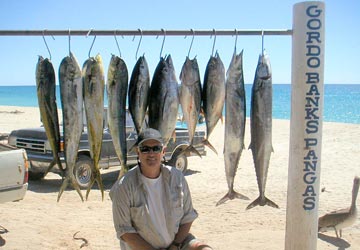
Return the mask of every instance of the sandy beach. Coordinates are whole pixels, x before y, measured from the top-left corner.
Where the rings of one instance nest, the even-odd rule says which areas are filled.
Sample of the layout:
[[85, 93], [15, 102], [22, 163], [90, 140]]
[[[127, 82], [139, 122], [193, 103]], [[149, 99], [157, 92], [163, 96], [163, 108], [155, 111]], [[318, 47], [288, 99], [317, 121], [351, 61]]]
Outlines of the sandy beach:
[[[211, 150], [207, 150], [207, 155], [201, 159], [197, 157], [189, 157], [189, 165], [186, 177], [192, 192], [193, 203], [199, 214], [199, 218], [193, 224], [192, 232], [217, 250], [262, 249], [284, 249], [285, 242], [286, 209], [289, 142], [289, 120], [273, 120], [273, 144], [274, 152], [271, 157], [266, 190], [267, 196], [279, 205], [279, 210], [266, 206], [245, 210], [246, 206], [259, 195], [251, 151], [243, 150], [235, 180], [235, 190], [249, 197], [251, 201], [233, 200], [219, 206], [214, 206], [227, 191], [224, 167], [223, 150], [224, 124], [219, 123], [209, 139], [220, 154], [214, 154]], [[0, 235], [3, 239], [1, 249], [11, 250], [66, 249], [89, 249], [98, 250], [119, 249], [112, 221], [111, 203], [108, 193], [118, 174], [119, 167], [101, 171], [106, 190], [104, 202], [102, 201], [100, 191], [95, 188], [91, 191], [88, 201], [82, 203], [76, 192], [70, 189], [64, 192], [59, 203], [55, 200], [62, 181], [58, 175], [50, 173], [41, 181], [30, 181], [28, 191], [23, 201], [0, 204], [0, 225], [9, 231]], [[351, 202], [351, 193], [354, 175], [360, 176], [360, 124], [323, 123], [323, 137], [320, 188], [325, 192], [320, 192], [319, 215], [338, 209], [348, 207]], [[9, 133], [16, 128], [37, 127], [41, 125], [38, 108], [8, 107], [0, 106], [0, 134]], [[360, 249], [360, 216], [354, 225], [343, 230], [341, 239], [336, 238], [334, 230], [320, 234], [317, 243], [319, 250], [352, 249]], [[245, 144], [247, 148], [250, 141], [249, 119], [247, 122]], [[72, 239], [76, 232], [76, 237], [87, 239], [88, 245], [82, 247], [84, 241]]]

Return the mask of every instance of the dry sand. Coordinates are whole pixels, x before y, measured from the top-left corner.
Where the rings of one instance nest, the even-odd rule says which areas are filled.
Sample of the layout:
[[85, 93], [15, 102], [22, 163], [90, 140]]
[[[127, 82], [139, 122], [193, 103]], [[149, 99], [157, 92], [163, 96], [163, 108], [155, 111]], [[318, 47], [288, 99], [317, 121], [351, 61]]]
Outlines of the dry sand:
[[[279, 205], [280, 209], [268, 207], [256, 207], [248, 211], [244, 210], [250, 201], [232, 200], [216, 208], [216, 203], [227, 191], [222, 153], [218, 155], [207, 149], [207, 156], [202, 159], [195, 157], [189, 158], [189, 168], [186, 177], [192, 192], [193, 202], [200, 215], [193, 225], [193, 233], [206, 241], [216, 250], [245, 249], [284, 249], [285, 239], [287, 184], [289, 140], [289, 120], [273, 120], [273, 142], [274, 152], [271, 159], [266, 190], [267, 196]], [[108, 193], [118, 174], [118, 168], [101, 171], [106, 189], [104, 202], [102, 201], [99, 190], [95, 188], [91, 191], [88, 202], [81, 202], [76, 192], [70, 189], [64, 192], [59, 203], [55, 202], [61, 182], [60, 177], [50, 173], [43, 181], [29, 181], [29, 188], [24, 200], [17, 202], [0, 204], [0, 224], [10, 232], [0, 235], [5, 241], [1, 249], [17, 250], [62, 249], [80, 249], [83, 240], [73, 240], [73, 234], [80, 232], [75, 236], [87, 239], [89, 244], [81, 248], [98, 250], [119, 249], [112, 222], [111, 203]], [[319, 215], [336, 209], [348, 207], [351, 201], [352, 182], [355, 175], [360, 176], [360, 124], [323, 123], [323, 138], [320, 189], [325, 188], [325, 192], [320, 192]], [[0, 107], [0, 133], [8, 133], [14, 129], [40, 126], [38, 108], [10, 107]], [[354, 225], [343, 230], [343, 239], [336, 239], [334, 231], [320, 234], [317, 243], [319, 250], [336, 249], [360, 249], [360, 222], [358, 218]], [[258, 194], [255, 172], [250, 149], [243, 151], [235, 181], [235, 189], [253, 200]], [[224, 124], [219, 123], [210, 138], [218, 152], [222, 152]], [[246, 134], [245, 144], [249, 146], [250, 136], [248, 124]]]

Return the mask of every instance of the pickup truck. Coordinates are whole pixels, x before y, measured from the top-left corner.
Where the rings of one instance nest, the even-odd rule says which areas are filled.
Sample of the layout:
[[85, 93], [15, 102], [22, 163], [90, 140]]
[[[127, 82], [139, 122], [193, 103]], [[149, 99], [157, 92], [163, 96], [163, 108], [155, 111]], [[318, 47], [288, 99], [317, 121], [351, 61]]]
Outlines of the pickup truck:
[[[11, 132], [8, 138], [8, 144], [18, 148], [26, 149], [27, 155], [30, 162], [29, 177], [32, 181], [43, 178], [46, 170], [53, 158], [51, 149], [43, 126], [37, 128], [32, 128], [15, 130]], [[189, 145], [188, 129], [179, 122], [176, 128], [176, 133], [175, 140], [171, 139], [166, 148], [165, 159], [166, 163], [179, 169], [184, 172], [187, 170], [187, 157], [196, 155], [183, 150]], [[80, 187], [85, 188], [89, 185], [92, 172], [92, 162], [90, 155], [86, 125], [84, 123], [84, 130], [81, 137], [79, 146], [77, 162], [73, 172]], [[113, 166], [119, 166], [120, 164], [114, 148], [111, 136], [107, 124], [106, 114], [107, 110], [105, 108], [103, 138], [101, 157], [99, 164], [101, 168], [106, 169]], [[137, 138], [137, 134], [130, 114], [127, 111], [126, 122], [127, 144], [128, 151], [127, 158], [127, 163], [129, 167], [137, 164], [137, 155], [135, 151], [130, 150], [135, 143]], [[204, 146], [201, 142], [205, 137], [205, 132], [204, 125], [200, 124], [195, 134], [194, 141], [194, 146], [201, 155], [207, 155]], [[65, 169], [66, 167], [64, 161], [64, 153], [60, 151], [60, 158]], [[59, 174], [61, 173], [58, 167], [54, 166], [51, 171]]]
[[23, 149], [17, 149], [8, 145], [0, 143], [0, 203], [14, 201], [18, 201], [23, 199], [27, 190], [28, 186], [28, 163], [26, 151]]

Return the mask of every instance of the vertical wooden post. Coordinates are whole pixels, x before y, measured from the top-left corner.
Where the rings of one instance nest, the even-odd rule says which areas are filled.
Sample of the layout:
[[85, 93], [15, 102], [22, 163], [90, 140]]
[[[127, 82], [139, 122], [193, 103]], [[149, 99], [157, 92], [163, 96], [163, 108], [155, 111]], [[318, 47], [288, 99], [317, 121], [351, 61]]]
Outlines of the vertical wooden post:
[[287, 207], [286, 222], [285, 250], [315, 250], [317, 246], [318, 214], [320, 170], [321, 156], [324, 85], [324, 62], [325, 28], [325, 2], [315, 1], [309, 2], [301, 2], [294, 5], [293, 10], [292, 60], [292, 80], [290, 135], [289, 166], [288, 173]]

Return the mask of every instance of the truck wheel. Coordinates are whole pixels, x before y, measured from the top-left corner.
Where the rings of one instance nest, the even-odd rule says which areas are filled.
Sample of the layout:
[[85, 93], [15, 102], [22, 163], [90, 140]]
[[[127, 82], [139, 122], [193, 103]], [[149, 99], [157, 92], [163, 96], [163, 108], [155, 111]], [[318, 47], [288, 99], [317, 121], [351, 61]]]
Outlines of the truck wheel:
[[171, 166], [176, 167], [176, 168], [184, 173], [186, 172], [188, 163], [187, 158], [185, 154], [179, 154], [183, 151], [179, 150], [177, 150], [173, 155], [171, 159], [169, 160], [168, 164]]
[[80, 187], [80, 188], [84, 188], [84, 189], [88, 187], [90, 183], [92, 174], [93, 164], [93, 163], [90, 157], [85, 155], [81, 155], [79, 156], [74, 169], [74, 174], [77, 182]]

